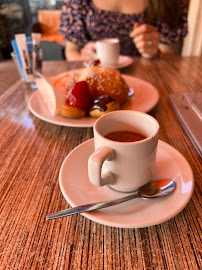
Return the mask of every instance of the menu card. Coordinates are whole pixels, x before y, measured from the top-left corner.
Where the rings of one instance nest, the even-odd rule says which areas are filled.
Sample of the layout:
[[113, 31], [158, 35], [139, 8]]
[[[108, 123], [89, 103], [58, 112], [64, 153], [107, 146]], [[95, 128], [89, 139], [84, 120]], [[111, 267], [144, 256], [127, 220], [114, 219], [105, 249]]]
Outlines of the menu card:
[[190, 139], [198, 152], [201, 158], [202, 158], [202, 92], [198, 92], [196, 93], [189, 93], [171, 94], [169, 95], [169, 99], [170, 103], [179, 119], [185, 130]]

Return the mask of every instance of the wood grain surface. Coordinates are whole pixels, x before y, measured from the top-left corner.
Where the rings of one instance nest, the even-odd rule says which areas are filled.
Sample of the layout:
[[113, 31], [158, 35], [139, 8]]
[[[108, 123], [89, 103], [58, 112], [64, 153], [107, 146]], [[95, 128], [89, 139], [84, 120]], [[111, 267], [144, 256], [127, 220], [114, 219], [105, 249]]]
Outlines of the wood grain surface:
[[[136, 229], [124, 229], [105, 226], [89, 220], [81, 215], [77, 215], [50, 221], [45, 220], [46, 214], [58, 211], [70, 207], [64, 198], [59, 187], [58, 176], [61, 165], [68, 153], [81, 143], [93, 137], [92, 128], [84, 128], [62, 127], [45, 122], [37, 118], [28, 111], [27, 100], [31, 94], [24, 87], [12, 62], [0, 63], [0, 197], [0, 269], [77, 269], [138, 269], [172, 270], [177, 269], [202, 269], [201, 218], [202, 162], [199, 156], [177, 118], [168, 101], [168, 93], [198, 92], [202, 91], [202, 57], [173, 57], [161, 58], [150, 61], [139, 58], [134, 59], [134, 63], [120, 72], [134, 76], [153, 84], [158, 89], [160, 96], [159, 104], [149, 113], [157, 119], [160, 125], [160, 139], [175, 147], [188, 161], [193, 171], [195, 182], [194, 192], [190, 201], [183, 211], [175, 217], [162, 224], [146, 228]], [[82, 63], [74, 62], [43, 62], [43, 75], [55, 75], [67, 70], [82, 67]]]

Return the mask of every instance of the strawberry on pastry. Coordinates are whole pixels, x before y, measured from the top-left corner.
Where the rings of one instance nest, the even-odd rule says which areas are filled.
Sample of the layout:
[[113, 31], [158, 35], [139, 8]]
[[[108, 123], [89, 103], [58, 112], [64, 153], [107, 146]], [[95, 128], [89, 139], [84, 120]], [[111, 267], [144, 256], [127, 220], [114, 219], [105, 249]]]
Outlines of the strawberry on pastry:
[[89, 105], [91, 101], [91, 97], [89, 92], [89, 88], [87, 82], [85, 81], [80, 81], [76, 83], [71, 91], [68, 92], [66, 99], [66, 104], [72, 106], [81, 108], [86, 109]]
[[78, 81], [74, 86], [72, 90], [68, 92], [66, 97], [65, 104], [66, 105], [61, 106], [60, 112], [62, 116], [72, 118], [81, 118], [87, 115], [87, 109], [91, 103], [92, 97], [90, 96], [89, 89], [88, 85], [86, 81]]

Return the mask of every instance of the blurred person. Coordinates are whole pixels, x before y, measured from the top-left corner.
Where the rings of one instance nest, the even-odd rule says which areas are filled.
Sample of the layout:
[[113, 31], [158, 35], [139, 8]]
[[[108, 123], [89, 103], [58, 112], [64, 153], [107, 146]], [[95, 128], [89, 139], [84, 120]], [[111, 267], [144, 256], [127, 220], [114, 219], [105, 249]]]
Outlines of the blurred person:
[[140, 55], [146, 58], [153, 58], [163, 53], [174, 53], [175, 44], [181, 41], [186, 35], [188, 31], [187, 20], [187, 12], [185, 0], [126, 0], [122, 1], [118, 0], [65, 0], [62, 12], [59, 32], [66, 39], [65, 54], [66, 59], [71, 60], [89, 60], [92, 58], [89, 54], [89, 43], [106, 38], [118, 38], [120, 41], [120, 55], [135, 56]]

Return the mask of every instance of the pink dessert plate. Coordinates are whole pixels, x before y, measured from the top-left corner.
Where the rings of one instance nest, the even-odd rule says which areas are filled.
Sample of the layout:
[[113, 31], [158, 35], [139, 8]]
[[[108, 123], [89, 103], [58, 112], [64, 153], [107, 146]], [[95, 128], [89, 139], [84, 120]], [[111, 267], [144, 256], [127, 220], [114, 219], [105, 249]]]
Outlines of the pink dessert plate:
[[[130, 76], [126, 75], [122, 75], [126, 82], [130, 88], [130, 90], [127, 101], [123, 105], [121, 109], [129, 110], [133, 110], [143, 112], [149, 112], [158, 102], [159, 98], [159, 94], [157, 89], [152, 85], [147, 82], [137, 78]], [[59, 115], [52, 115], [49, 110], [47, 106], [43, 100], [39, 91], [37, 90], [31, 97], [29, 103], [29, 108], [32, 113], [33, 114], [40, 119], [50, 123], [62, 126], [79, 127], [93, 127], [96, 120], [96, 118], [86, 117], [79, 119], [75, 119], [65, 118]], [[70, 74], [75, 71], [71, 71]]]

